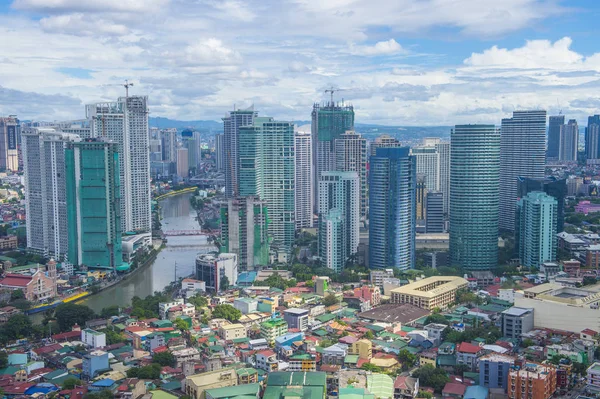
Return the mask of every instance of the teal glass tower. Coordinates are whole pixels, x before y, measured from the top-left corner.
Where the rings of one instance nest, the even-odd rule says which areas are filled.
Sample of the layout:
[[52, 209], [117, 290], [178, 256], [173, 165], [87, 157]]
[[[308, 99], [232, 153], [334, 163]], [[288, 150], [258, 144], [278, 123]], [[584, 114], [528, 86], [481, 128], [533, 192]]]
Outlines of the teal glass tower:
[[493, 125], [458, 125], [451, 131], [450, 208], [450, 260], [452, 266], [459, 266], [469, 270], [489, 270], [497, 266], [498, 260], [499, 198], [500, 146], [500, 131]]
[[120, 201], [119, 156], [116, 143], [94, 139], [86, 139], [85, 141], [68, 143], [65, 152], [68, 232], [68, 259], [70, 263], [95, 268], [100, 268], [123, 271], [130, 267], [123, 263], [120, 214]]
[[521, 265], [528, 267], [539, 267], [542, 263], [556, 261], [557, 242], [556, 238], [557, 228], [557, 224], [558, 204], [555, 198], [543, 192], [531, 192], [517, 202], [516, 222], [516, 243]]
[[370, 215], [369, 232], [369, 268], [383, 268], [396, 267], [402, 269], [414, 268], [415, 259], [416, 201], [416, 162], [415, 157], [410, 155], [409, 147], [399, 147], [395, 148], [377, 148], [375, 155], [371, 157], [370, 163], [369, 192]]

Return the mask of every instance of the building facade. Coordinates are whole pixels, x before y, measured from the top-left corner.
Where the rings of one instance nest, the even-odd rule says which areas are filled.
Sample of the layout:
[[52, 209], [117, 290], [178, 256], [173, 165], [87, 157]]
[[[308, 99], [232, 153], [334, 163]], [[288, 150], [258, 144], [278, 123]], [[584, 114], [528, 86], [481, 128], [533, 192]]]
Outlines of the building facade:
[[426, 233], [442, 233], [445, 231], [445, 227], [443, 205], [444, 200], [443, 193], [439, 191], [429, 191], [426, 195], [426, 204], [425, 208], [426, 214], [425, 218], [426, 226]]
[[556, 368], [551, 365], [544, 365], [532, 363], [528, 363], [522, 368], [510, 368], [508, 376], [508, 397], [511, 399], [550, 399], [556, 390], [557, 384]]
[[546, 157], [550, 160], [558, 160], [559, 157], [561, 136], [561, 126], [564, 125], [565, 119], [564, 115], [560, 115], [556, 116], [549, 116], [548, 138], [547, 149]]
[[230, 253], [222, 253], [218, 254], [201, 254], [196, 257], [196, 278], [205, 282], [206, 285], [206, 289], [215, 292], [219, 292], [221, 289], [224, 281], [224, 277], [227, 277], [229, 286], [235, 286], [237, 282], [238, 272], [238, 258], [236, 254]]
[[499, 228], [508, 231], [515, 231], [515, 213], [517, 201], [517, 177], [540, 179], [544, 177], [545, 168], [546, 138], [546, 111], [541, 110], [533, 111], [514, 111], [512, 118], [502, 119], [501, 132], [500, 159], [500, 211]]
[[517, 207], [517, 225], [515, 241], [520, 260], [522, 265], [528, 267], [538, 267], [545, 262], [551, 262], [556, 260], [557, 242], [556, 236], [557, 232], [557, 203], [556, 199], [542, 192], [531, 192], [519, 200]]
[[588, 124], [585, 131], [585, 147], [586, 159], [600, 159], [600, 115], [594, 115], [588, 117]]
[[361, 218], [366, 218], [368, 207], [367, 180], [367, 141], [359, 134], [353, 131], [347, 131], [334, 140], [335, 160], [335, 170], [347, 172], [357, 172], [359, 179], [360, 207], [360, 214]]
[[225, 171], [225, 160], [226, 162], [224, 147], [224, 134], [215, 134], [215, 161], [216, 159], [215, 165], [218, 171]]
[[416, 217], [416, 171], [415, 158], [409, 155], [409, 147], [398, 147], [396, 148], [377, 148], [376, 155], [371, 157], [370, 163], [369, 194], [370, 221], [369, 226], [370, 247], [369, 254], [369, 268], [384, 269], [390, 267], [396, 267], [406, 269], [414, 267]]
[[464, 278], [449, 276], [436, 276], [423, 279], [391, 290], [391, 302], [399, 304], [410, 304], [425, 309], [431, 309], [438, 307], [443, 309], [455, 302], [457, 290], [468, 288], [468, 282]]
[[251, 126], [257, 114], [252, 106], [251, 108], [240, 110], [235, 110], [229, 113], [223, 120], [224, 125], [223, 142], [225, 181], [225, 194], [228, 198], [240, 195], [239, 186], [239, 164], [240, 160], [239, 153], [239, 128], [243, 126]]
[[578, 145], [579, 139], [579, 128], [576, 120], [570, 119], [566, 125], [561, 125], [560, 134], [559, 161], [566, 162], [576, 162], [577, 160]]
[[310, 131], [298, 130], [295, 134], [295, 210], [295, 221], [297, 229], [308, 228], [313, 227], [313, 216], [314, 212], [313, 203], [313, 185], [312, 144], [312, 138]]
[[564, 229], [564, 213], [565, 199], [568, 194], [567, 180], [550, 176], [542, 179], [518, 178], [517, 193], [517, 198], [519, 199], [524, 197], [529, 193], [535, 191], [544, 192], [557, 200], [557, 232], [562, 232]]
[[456, 125], [451, 134], [451, 172], [450, 195], [450, 251], [451, 265], [460, 266], [468, 270], [488, 270], [497, 266], [498, 257], [499, 183], [500, 151], [500, 134], [494, 125]]
[[15, 172], [19, 170], [19, 150], [18, 148], [20, 132], [20, 125], [18, 119], [13, 116], [8, 117], [0, 117], [0, 170], [10, 171]]

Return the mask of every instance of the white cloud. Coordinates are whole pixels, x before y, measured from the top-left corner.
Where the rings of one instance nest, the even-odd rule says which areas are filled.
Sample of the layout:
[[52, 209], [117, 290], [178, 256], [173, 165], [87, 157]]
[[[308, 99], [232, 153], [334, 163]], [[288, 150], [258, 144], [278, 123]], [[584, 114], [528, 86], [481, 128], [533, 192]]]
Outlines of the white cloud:
[[357, 55], [370, 56], [384, 55], [401, 54], [406, 53], [406, 50], [394, 39], [390, 39], [386, 41], [381, 41], [372, 46], [360, 46], [350, 45], [350, 52]]
[[55, 12], [105, 12], [137, 12], [146, 13], [160, 10], [168, 4], [170, 0], [15, 0], [12, 4], [13, 8], [21, 10], [40, 12], [48, 11]]
[[[241, 57], [239, 53], [229, 48], [224, 46], [222, 41], [216, 38], [209, 38], [187, 46], [184, 50], [185, 60], [189, 63], [185, 66], [212, 65], [230, 65], [239, 63], [241, 61]], [[173, 57], [177, 57], [177, 52], [170, 52], [168, 56]]]
[[126, 35], [130, 30], [124, 25], [115, 23], [108, 20], [87, 17], [81, 13], [53, 16], [40, 19], [40, 25], [43, 30], [49, 33], [61, 33], [84, 36], [89, 36], [97, 34], [113, 35], [118, 36]]

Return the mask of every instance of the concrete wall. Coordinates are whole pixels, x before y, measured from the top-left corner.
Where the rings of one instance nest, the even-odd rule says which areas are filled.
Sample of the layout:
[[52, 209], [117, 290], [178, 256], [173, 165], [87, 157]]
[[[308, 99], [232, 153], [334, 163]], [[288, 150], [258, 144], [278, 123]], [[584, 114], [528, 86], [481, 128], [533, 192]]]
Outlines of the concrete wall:
[[515, 306], [534, 309], [534, 326], [564, 330], [578, 333], [584, 329], [589, 328], [596, 331], [600, 331], [600, 310], [588, 308], [578, 307], [552, 302], [547, 302], [539, 300], [526, 298], [517, 296], [515, 299]]

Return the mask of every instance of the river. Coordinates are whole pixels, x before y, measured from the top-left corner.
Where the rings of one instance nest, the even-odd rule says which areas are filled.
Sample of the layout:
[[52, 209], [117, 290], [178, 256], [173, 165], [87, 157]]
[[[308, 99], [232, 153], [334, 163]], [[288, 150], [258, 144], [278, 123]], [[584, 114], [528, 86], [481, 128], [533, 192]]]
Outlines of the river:
[[[190, 276], [195, 270], [195, 259], [197, 254], [208, 250], [205, 236], [170, 236], [166, 246], [158, 255], [155, 261], [150, 265], [125, 281], [79, 302], [88, 306], [98, 313], [105, 307], [113, 305], [128, 306], [134, 296], [145, 297], [163, 289], [176, 278]], [[195, 219], [196, 213], [190, 204], [190, 193], [166, 198], [160, 201], [162, 216], [162, 230], [194, 230], [200, 227]]]

